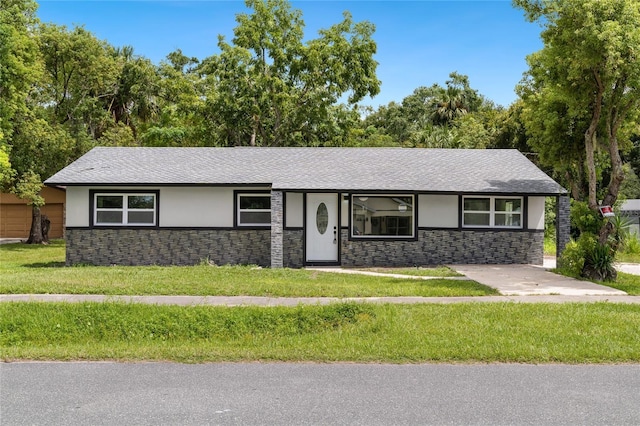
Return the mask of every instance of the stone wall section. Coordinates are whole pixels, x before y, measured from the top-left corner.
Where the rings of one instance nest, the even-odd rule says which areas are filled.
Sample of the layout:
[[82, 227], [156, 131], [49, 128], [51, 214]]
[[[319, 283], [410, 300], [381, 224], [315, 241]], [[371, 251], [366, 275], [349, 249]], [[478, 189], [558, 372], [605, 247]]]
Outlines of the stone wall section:
[[230, 229], [226, 230], [162, 229], [71, 229], [66, 229], [66, 265], [86, 264], [99, 265], [194, 265], [206, 260], [216, 265], [235, 264], [252, 264], [268, 267], [271, 263], [270, 255], [271, 237], [269, 229]]
[[556, 215], [556, 260], [558, 260], [570, 240], [570, 200], [568, 195], [562, 195], [557, 198]]
[[[72, 229], [67, 229], [67, 265], [87, 264], [100, 265], [191, 265], [206, 261], [219, 265], [230, 264], [254, 264], [266, 267], [271, 266], [271, 233], [269, 229], [186, 230], [172, 229]], [[543, 232], [430, 230], [420, 230], [418, 241], [348, 240], [348, 230], [342, 229], [341, 234], [341, 261], [343, 266], [402, 266], [471, 263], [503, 264], [516, 263], [543, 264]], [[298, 268], [304, 267], [303, 230], [283, 230], [282, 239], [283, 267]]]
[[284, 216], [284, 210], [283, 191], [271, 191], [271, 268], [283, 268], [283, 238]]
[[543, 247], [544, 233], [531, 231], [501, 231], [441, 230], [419, 230], [417, 241], [387, 240], [348, 240], [348, 230], [343, 229], [341, 233], [342, 244], [341, 249], [341, 264], [346, 267], [367, 266], [385, 266], [389, 267], [454, 264], [532, 264], [541, 265], [543, 261]]
[[304, 231], [296, 229], [297, 230], [284, 230], [283, 237], [283, 266], [290, 268], [302, 268], [304, 265], [303, 239]]

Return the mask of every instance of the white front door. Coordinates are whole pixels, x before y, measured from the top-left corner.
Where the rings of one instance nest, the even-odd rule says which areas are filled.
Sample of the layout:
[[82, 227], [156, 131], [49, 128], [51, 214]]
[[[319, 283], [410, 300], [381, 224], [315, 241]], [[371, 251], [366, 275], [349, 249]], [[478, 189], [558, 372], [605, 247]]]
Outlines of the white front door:
[[310, 263], [319, 262], [337, 262], [340, 242], [338, 215], [338, 204], [339, 194], [333, 193], [307, 193], [306, 198], [306, 261]]

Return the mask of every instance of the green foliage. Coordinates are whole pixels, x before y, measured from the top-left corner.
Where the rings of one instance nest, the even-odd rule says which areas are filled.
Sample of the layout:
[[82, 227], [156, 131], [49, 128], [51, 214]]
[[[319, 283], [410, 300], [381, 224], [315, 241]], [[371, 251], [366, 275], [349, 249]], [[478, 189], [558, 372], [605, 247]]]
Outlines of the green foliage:
[[543, 243], [543, 249], [544, 255], [546, 255], [555, 256], [557, 251], [556, 239], [545, 235], [545, 237]]
[[7, 151], [7, 147], [0, 145], [0, 191], [1, 191], [9, 186], [11, 182], [15, 172], [12, 168], [9, 158], [9, 155]]
[[556, 232], [556, 209], [557, 199], [554, 197], [545, 197], [545, 218], [545, 239], [552, 239], [555, 244]]
[[570, 241], [566, 246], [558, 262], [558, 268], [563, 274], [576, 277], [580, 277], [584, 268], [586, 258], [588, 253], [592, 252], [594, 247], [597, 245], [597, 240], [594, 234], [583, 232], [576, 241]]
[[335, 130], [340, 130], [341, 117], [333, 107], [341, 97], [346, 96], [348, 105], [354, 105], [366, 96], [373, 96], [379, 92], [380, 81], [376, 77], [377, 62], [372, 58], [376, 51], [376, 45], [372, 38], [374, 26], [367, 22], [354, 22], [350, 14], [345, 12], [343, 21], [319, 32], [319, 37], [305, 41], [303, 21], [300, 10], [294, 10], [285, 0], [247, 0], [246, 4], [253, 12], [237, 15], [238, 26], [234, 30], [234, 39], [229, 43], [219, 36], [220, 54], [206, 58], [198, 69], [205, 78], [206, 105], [204, 111], [209, 120], [208, 128], [219, 145], [232, 146], [240, 145], [277, 146], [319, 145], [331, 142]]
[[631, 223], [627, 218], [623, 217], [618, 214], [615, 216], [608, 219], [613, 227], [613, 231], [609, 237], [610, 244], [613, 249], [617, 251], [623, 251], [626, 245], [632, 238], [629, 228]]
[[640, 199], [640, 179], [629, 164], [625, 164], [624, 167], [625, 174], [625, 178], [620, 189], [619, 199]]
[[586, 250], [583, 270], [582, 275], [592, 279], [594, 278], [601, 281], [615, 281], [616, 275], [616, 271], [614, 267], [615, 255], [615, 249], [609, 244], [603, 244], [597, 243]]
[[640, 254], [640, 241], [636, 235], [631, 235], [626, 241], [622, 249], [622, 255], [620, 260], [624, 261], [625, 255], [634, 257], [632, 263], [640, 263], [640, 259], [638, 259]]
[[121, 122], [116, 125], [107, 129], [97, 141], [98, 144], [102, 146], [137, 146], [133, 132], [130, 127]]
[[39, 207], [43, 206], [45, 202], [43, 197], [39, 194], [43, 187], [42, 180], [39, 175], [30, 170], [22, 175], [20, 180], [18, 180], [14, 187], [13, 192], [20, 198], [27, 200], [29, 205], [33, 205]]
[[11, 141], [14, 130], [13, 120], [16, 116], [25, 115], [29, 109], [27, 100], [33, 84], [40, 76], [41, 68], [38, 55], [38, 46], [37, 41], [33, 34], [34, 29], [38, 22], [36, 15], [37, 3], [31, 0], [1, 0], [0, 5], [0, 147]]
[[589, 208], [586, 202], [577, 201], [571, 198], [570, 218], [572, 229], [573, 227], [572, 234], [577, 237], [583, 233], [588, 233], [593, 235], [597, 234], [603, 222], [601, 215]]
[[[640, 63], [637, 59], [637, 47], [640, 43], [640, 3], [636, 0], [569, 0], [557, 1], [535, 0], [514, 0], [514, 4], [523, 9], [529, 21], [540, 21], [544, 28], [541, 36], [544, 43], [543, 49], [527, 57], [530, 68], [520, 90], [525, 103], [523, 115], [532, 146], [539, 150], [542, 163], [553, 167], [569, 181], [573, 197], [580, 200], [587, 199], [591, 208], [595, 209], [601, 199], [604, 205], [613, 205], [617, 199], [624, 173], [620, 154], [631, 145], [629, 137], [637, 129], [640, 100]], [[607, 230], [603, 228], [602, 236], [606, 236]]]
[[[614, 263], [617, 251], [622, 250], [628, 237], [628, 224], [619, 216], [603, 219], [600, 214], [590, 209], [585, 202], [571, 200], [571, 219], [572, 231], [577, 240], [568, 244], [559, 262], [559, 269], [567, 275], [584, 277], [590, 279], [605, 281], [615, 280], [616, 273]], [[598, 234], [604, 222], [611, 228], [610, 235], [604, 244], [598, 241]]]
[[397, 146], [440, 148], [483, 148], [495, 145], [495, 139], [500, 132], [501, 118], [496, 107], [481, 96], [476, 90], [471, 88], [467, 76], [452, 72], [444, 87], [437, 84], [427, 87], [419, 87], [410, 95], [404, 98], [401, 104], [393, 102], [379, 107], [377, 111], [368, 112], [361, 125], [368, 131], [368, 138], [387, 136]]

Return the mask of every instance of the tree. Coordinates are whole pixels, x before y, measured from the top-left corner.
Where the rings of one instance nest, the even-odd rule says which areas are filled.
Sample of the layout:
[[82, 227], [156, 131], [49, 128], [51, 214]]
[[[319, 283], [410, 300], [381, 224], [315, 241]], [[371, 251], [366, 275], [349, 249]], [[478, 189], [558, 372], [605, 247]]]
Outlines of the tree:
[[207, 116], [204, 80], [197, 70], [200, 63], [196, 57], [186, 57], [179, 48], [168, 55], [157, 68], [158, 86], [155, 105], [156, 112], [152, 120], [145, 123], [140, 139], [142, 146], [202, 146], [217, 145], [215, 137], [216, 131], [207, 126], [210, 121]]
[[495, 119], [498, 108], [471, 88], [467, 76], [452, 72], [444, 87], [437, 84], [427, 87], [423, 86], [416, 89], [399, 104], [392, 102], [367, 115], [362, 122], [362, 128], [374, 128], [377, 132], [368, 132], [373, 136], [389, 136], [392, 140], [385, 143], [402, 146], [441, 148], [484, 148], [492, 145], [494, 134], [497, 134]]
[[431, 106], [432, 110], [433, 122], [436, 124], [449, 124], [455, 119], [463, 116], [470, 112], [477, 111], [482, 103], [482, 99], [475, 90], [471, 89], [467, 76], [452, 72], [446, 82], [446, 87], [438, 87]]
[[[37, 7], [35, 2], [28, 0], [3, 0], [0, 4], [0, 189], [8, 190], [25, 199], [33, 206], [33, 211], [38, 213], [43, 201], [39, 194], [40, 188], [37, 184], [38, 178], [34, 170], [21, 162], [20, 144], [25, 137], [25, 130], [37, 128], [40, 123], [32, 120], [29, 98], [35, 83], [41, 76], [42, 65], [40, 59], [37, 41], [33, 35], [38, 21], [35, 15]], [[42, 233], [39, 227], [32, 227], [31, 234], [38, 233], [30, 242], [40, 242]]]
[[118, 63], [110, 53], [110, 46], [98, 40], [82, 28], [76, 28], [71, 31], [55, 25], [40, 25], [36, 28], [35, 24], [26, 31], [29, 41], [39, 48], [34, 58], [38, 71], [25, 93], [24, 108], [17, 110], [12, 117], [12, 131], [8, 146], [9, 158], [13, 173], [10, 189], [19, 197], [25, 199], [32, 207], [33, 218], [28, 243], [43, 243], [40, 209], [45, 202], [40, 195], [44, 180], [88, 150], [110, 125], [111, 115], [103, 103], [109, 94], [115, 93], [118, 86]]
[[14, 130], [13, 119], [17, 114], [24, 114], [27, 110], [27, 98], [34, 82], [38, 79], [41, 71], [38, 53], [38, 45], [32, 34], [38, 21], [35, 14], [38, 5], [32, 0], [3, 0], [0, 4], [0, 148], [6, 145], [10, 140]]
[[254, 145], [258, 146], [315, 145], [323, 143], [317, 136], [318, 130], [332, 120], [332, 108], [344, 95], [348, 105], [352, 106], [368, 95], [373, 96], [379, 92], [380, 83], [375, 74], [377, 63], [373, 58], [377, 47], [372, 38], [374, 26], [367, 22], [353, 22], [350, 14], [345, 12], [343, 21], [319, 32], [320, 37], [304, 42], [304, 24], [300, 11], [292, 9], [285, 0], [246, 0], [246, 6], [252, 9], [252, 13], [238, 15], [233, 41], [229, 43], [219, 36], [220, 54], [205, 59], [199, 70], [207, 77], [207, 115], [221, 145]]
[[117, 101], [120, 73], [122, 65], [112, 47], [105, 42], [98, 39], [82, 27], [76, 27], [70, 30], [65, 27], [51, 24], [42, 24], [39, 33], [40, 48], [45, 68], [45, 77], [41, 83], [39, 105], [50, 114], [50, 123], [64, 124], [71, 134], [78, 139], [98, 139], [109, 126], [120, 118], [115, 112], [120, 105]]
[[128, 45], [122, 48], [107, 49], [116, 60], [118, 72], [117, 80], [113, 91], [106, 93], [103, 98], [104, 107], [110, 114], [115, 125], [124, 124], [130, 129], [135, 140], [137, 136], [137, 126], [152, 119], [157, 113], [157, 106], [155, 100], [158, 89], [158, 80], [155, 68], [149, 59], [134, 55], [133, 48]]
[[[565, 133], [558, 132], [554, 145], [566, 143], [565, 135], [569, 132], [572, 143], [576, 143], [577, 135], [582, 135], [581, 149], [584, 153], [587, 186], [587, 204], [592, 211], [598, 211], [598, 147], [602, 147], [604, 159], [610, 169], [610, 176], [602, 191], [602, 205], [613, 205], [617, 199], [624, 174], [621, 152], [631, 129], [637, 123], [640, 100], [640, 61], [637, 56], [640, 43], [640, 3], [636, 0], [514, 0], [514, 4], [524, 10], [529, 21], [541, 21], [544, 28], [542, 35], [544, 46], [542, 50], [528, 57], [530, 84], [536, 94], [525, 101], [535, 114], [544, 114], [551, 104], [562, 111], [560, 122], [551, 123]], [[604, 220], [598, 236], [599, 246], [605, 245], [614, 230], [610, 222]], [[543, 121], [541, 132], [553, 132]], [[548, 149], [557, 149], [549, 144]]]

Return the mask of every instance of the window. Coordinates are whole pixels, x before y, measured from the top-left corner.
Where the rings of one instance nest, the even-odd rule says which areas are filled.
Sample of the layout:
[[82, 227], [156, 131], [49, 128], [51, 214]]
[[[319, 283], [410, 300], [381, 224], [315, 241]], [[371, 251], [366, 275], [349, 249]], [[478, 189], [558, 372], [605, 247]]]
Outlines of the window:
[[271, 198], [269, 194], [253, 194], [241, 193], [237, 195], [237, 226], [271, 226], [271, 208], [270, 204]]
[[351, 235], [355, 237], [414, 238], [415, 213], [414, 204], [414, 196], [400, 195], [362, 195], [351, 195]]
[[509, 228], [522, 228], [522, 206], [523, 202], [521, 197], [464, 197], [463, 204], [463, 227], [486, 227]]
[[95, 225], [102, 226], [156, 226], [156, 194], [149, 194], [145, 193], [137, 194], [102, 194], [98, 193], [94, 195], [94, 214], [93, 221]]

